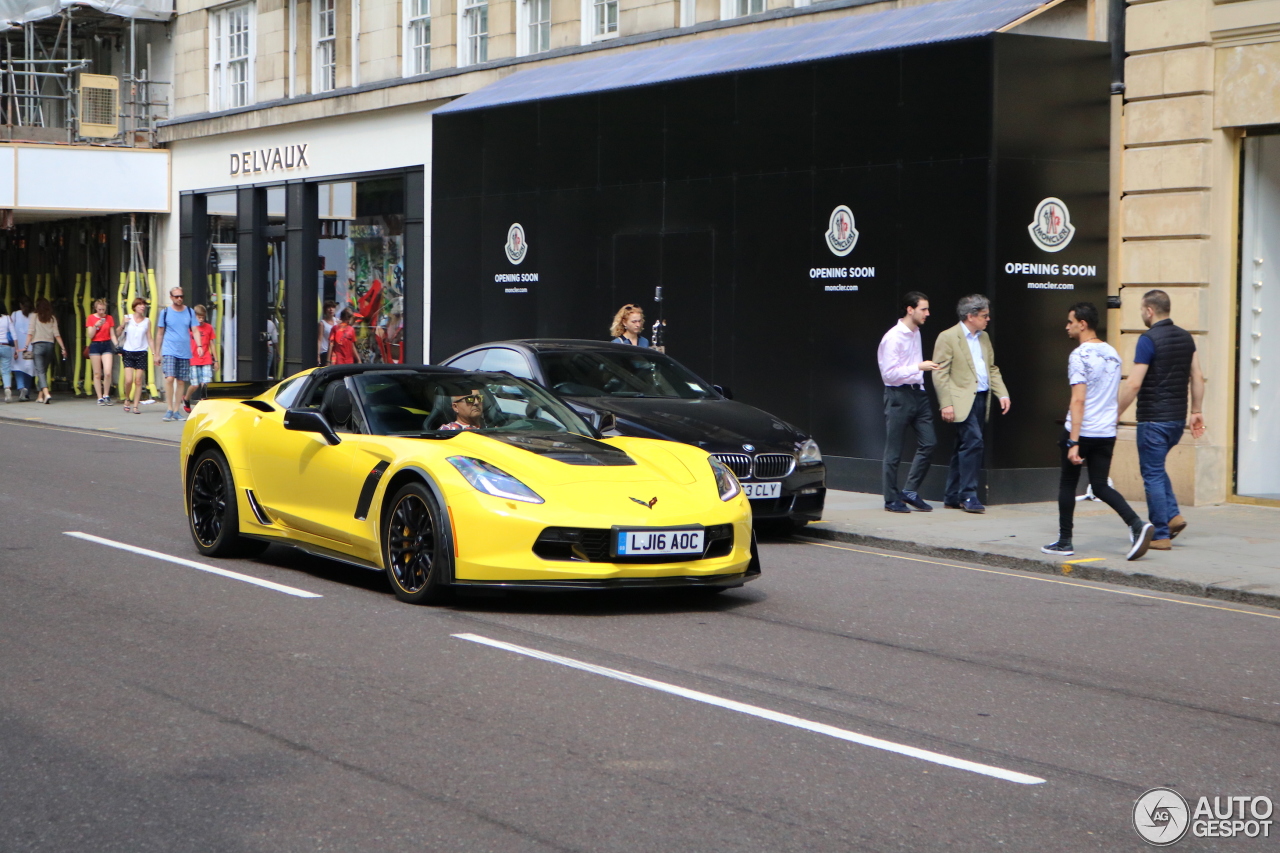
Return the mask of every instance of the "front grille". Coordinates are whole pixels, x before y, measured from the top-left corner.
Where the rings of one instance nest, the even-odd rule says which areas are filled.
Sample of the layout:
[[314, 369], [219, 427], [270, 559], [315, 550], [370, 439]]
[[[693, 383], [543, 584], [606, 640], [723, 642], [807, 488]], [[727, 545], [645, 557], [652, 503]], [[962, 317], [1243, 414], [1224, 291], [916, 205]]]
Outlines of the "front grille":
[[795, 466], [795, 457], [790, 454], [774, 453], [758, 454], [754, 461], [754, 477], [759, 480], [766, 480], [783, 479], [793, 471]]
[[746, 454], [726, 453], [711, 454], [727, 466], [740, 480], [749, 478], [751, 475], [751, 465], [752, 461], [750, 456]]
[[731, 523], [705, 527], [705, 549], [703, 555], [679, 555], [631, 557], [613, 557], [610, 553], [610, 538], [613, 532], [608, 529], [549, 527], [540, 534], [533, 547], [533, 552], [542, 559], [551, 560], [585, 562], [651, 563], [678, 562], [726, 556], [732, 552], [734, 541], [734, 532]]
[[760, 480], [784, 479], [796, 468], [794, 455], [781, 453], [762, 453], [753, 457], [747, 454], [727, 453], [711, 454], [731, 469], [739, 480], [753, 479]]

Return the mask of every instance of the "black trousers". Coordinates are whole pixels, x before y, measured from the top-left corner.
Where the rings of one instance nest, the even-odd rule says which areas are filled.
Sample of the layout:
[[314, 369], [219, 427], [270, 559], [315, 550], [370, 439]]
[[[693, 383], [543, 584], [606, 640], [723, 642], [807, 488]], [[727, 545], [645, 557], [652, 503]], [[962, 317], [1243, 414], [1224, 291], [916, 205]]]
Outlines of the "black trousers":
[[969, 499], [977, 500], [977, 492], [983, 459], [988, 391], [976, 392], [971, 411], [964, 421], [955, 423], [955, 448], [950, 465], [944, 495], [944, 502], [948, 504], [960, 504]]
[[911, 426], [917, 439], [917, 448], [907, 479], [905, 491], [918, 491], [929, 470], [931, 456], [936, 442], [931, 403], [928, 395], [922, 386], [885, 386], [884, 409], [886, 424], [886, 439], [882, 470], [884, 498], [886, 503], [902, 500], [902, 493], [897, 486], [898, 472], [906, 429]]
[[1114, 509], [1126, 524], [1130, 526], [1140, 518], [1121, 495], [1108, 484], [1108, 479], [1116, 438], [1079, 437], [1079, 452], [1084, 461], [1084, 465], [1075, 465], [1069, 459], [1066, 443], [1070, 434], [1064, 431], [1060, 444], [1061, 452], [1061, 474], [1059, 494], [1060, 540], [1071, 541], [1073, 532], [1073, 517], [1076, 504], [1076, 495], [1081, 469], [1087, 467], [1093, 494]]

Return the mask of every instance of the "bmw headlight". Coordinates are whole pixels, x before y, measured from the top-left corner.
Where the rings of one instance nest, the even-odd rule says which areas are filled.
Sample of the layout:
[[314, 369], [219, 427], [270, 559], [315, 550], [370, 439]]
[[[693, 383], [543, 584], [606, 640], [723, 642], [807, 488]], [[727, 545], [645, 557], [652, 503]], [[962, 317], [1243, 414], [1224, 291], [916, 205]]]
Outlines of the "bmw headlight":
[[522, 482], [493, 465], [478, 459], [462, 456], [454, 456], [447, 459], [464, 477], [476, 489], [492, 496], [537, 504], [544, 503], [543, 499]]
[[721, 501], [728, 501], [741, 493], [742, 489], [740, 484], [733, 472], [723, 463], [714, 457], [709, 457], [709, 462], [714, 474]]
[[808, 439], [797, 445], [797, 461], [799, 465], [810, 465], [822, 462], [822, 456], [818, 444], [812, 439]]

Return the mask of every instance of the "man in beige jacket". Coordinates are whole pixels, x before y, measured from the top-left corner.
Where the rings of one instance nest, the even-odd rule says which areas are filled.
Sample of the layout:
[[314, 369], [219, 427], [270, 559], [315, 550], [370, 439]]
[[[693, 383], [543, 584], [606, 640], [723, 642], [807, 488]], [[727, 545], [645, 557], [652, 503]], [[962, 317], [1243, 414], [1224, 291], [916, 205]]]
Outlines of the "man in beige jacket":
[[981, 514], [986, 509], [977, 498], [978, 481], [983, 462], [984, 432], [992, 395], [999, 398], [1002, 414], [1009, 412], [1011, 402], [994, 358], [994, 352], [989, 335], [985, 333], [990, 317], [990, 301], [979, 293], [961, 298], [957, 307], [960, 323], [940, 333], [935, 343], [933, 360], [939, 366], [934, 373], [934, 384], [943, 420], [956, 424], [956, 447], [950, 464], [944, 497], [944, 506]]

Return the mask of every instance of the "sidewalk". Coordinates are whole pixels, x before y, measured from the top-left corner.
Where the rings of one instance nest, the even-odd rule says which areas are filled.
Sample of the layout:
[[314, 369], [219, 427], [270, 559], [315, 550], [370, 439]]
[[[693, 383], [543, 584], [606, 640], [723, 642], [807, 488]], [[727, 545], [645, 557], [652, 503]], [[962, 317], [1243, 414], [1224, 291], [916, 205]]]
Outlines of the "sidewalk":
[[[1076, 554], [1062, 562], [1040, 552], [1041, 546], [1057, 540], [1057, 502], [990, 506], [984, 515], [943, 508], [939, 501], [931, 513], [900, 514], [884, 512], [882, 496], [830, 490], [827, 494], [824, 521], [805, 527], [805, 536], [1008, 568], [1053, 574], [1280, 609], [1280, 508], [1232, 504], [1182, 508], [1189, 525], [1168, 551], [1150, 551], [1138, 561], [1125, 561], [1129, 534], [1110, 507], [1099, 501], [1077, 501], [1073, 542]], [[1145, 518], [1146, 503], [1132, 502], [1133, 509]]]
[[[1280, 609], [1280, 508], [1230, 504], [1182, 509], [1189, 525], [1169, 552], [1150, 551], [1144, 558], [1130, 563], [1124, 559], [1128, 538], [1124, 526], [1105, 503], [1090, 501], [1077, 502], [1074, 542], [1077, 553], [1065, 563], [1042, 554], [1039, 548], [1057, 538], [1057, 503], [993, 505], [982, 516], [944, 508], [937, 502], [933, 513], [885, 513], [881, 496], [832, 490], [827, 495], [824, 521], [807, 526], [803, 535], [859, 545], [1008, 568], [1106, 582]], [[99, 408], [94, 400], [63, 395], [49, 405], [0, 403], [0, 420], [178, 442], [184, 424], [163, 422], [164, 403], [141, 406], [141, 415], [125, 414], [119, 404]], [[1145, 516], [1145, 503], [1133, 503], [1135, 511]]]

